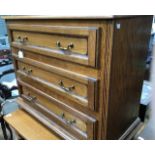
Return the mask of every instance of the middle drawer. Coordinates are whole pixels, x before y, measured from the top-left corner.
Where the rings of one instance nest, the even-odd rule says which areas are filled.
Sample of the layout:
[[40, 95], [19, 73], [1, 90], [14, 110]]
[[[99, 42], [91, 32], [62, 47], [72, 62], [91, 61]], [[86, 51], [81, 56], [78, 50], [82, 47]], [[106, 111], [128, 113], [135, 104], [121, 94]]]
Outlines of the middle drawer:
[[30, 83], [37, 88], [43, 91], [46, 91], [46, 93], [52, 96], [61, 100], [61, 97], [64, 99], [71, 100], [73, 103], [82, 105], [83, 106], [87, 107], [92, 110], [96, 110], [97, 102], [96, 104], [97, 86], [97, 80], [89, 78], [83, 77], [80, 79], [79, 77], [74, 79], [72, 76], [69, 77], [67, 72], [63, 73], [58, 71], [57, 74], [54, 70], [53, 72], [41, 69], [41, 68], [25, 63], [18, 61], [17, 66], [18, 64], [18, 67], [17, 76], [27, 83]]

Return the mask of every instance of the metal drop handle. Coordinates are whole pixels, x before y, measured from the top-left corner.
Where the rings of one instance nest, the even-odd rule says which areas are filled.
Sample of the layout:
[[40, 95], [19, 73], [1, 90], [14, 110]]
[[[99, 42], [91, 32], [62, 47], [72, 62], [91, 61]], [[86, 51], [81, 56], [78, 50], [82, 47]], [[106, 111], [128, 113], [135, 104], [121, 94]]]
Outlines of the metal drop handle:
[[60, 114], [61, 119], [64, 119], [67, 124], [72, 125], [76, 123], [76, 120], [75, 119], [71, 120], [66, 120], [65, 117], [65, 113], [64, 112]]
[[75, 89], [75, 86], [74, 85], [67, 87], [64, 86], [64, 84], [62, 80], [61, 79], [59, 83], [58, 83], [60, 87], [64, 90], [68, 92], [73, 92], [71, 91]]
[[23, 37], [23, 38], [20, 36], [17, 37], [17, 38], [21, 44], [25, 44], [28, 40], [28, 37]]
[[72, 125], [76, 123], [76, 120], [67, 120], [67, 124]]
[[33, 102], [37, 100], [37, 97], [35, 96], [31, 96], [31, 95], [28, 91], [27, 95], [29, 99], [30, 102]]
[[30, 101], [33, 102], [37, 100], [37, 97], [35, 96], [30, 96]]
[[61, 43], [62, 42], [58, 41], [57, 40], [56, 45], [59, 49], [63, 50], [67, 51], [65, 50], [70, 50], [74, 48], [74, 44], [72, 43], [70, 43], [66, 46], [68, 47], [62, 47]]
[[32, 69], [28, 69], [27, 71], [26, 67], [23, 67], [22, 70], [28, 75], [29, 75], [34, 71]]
[[30, 70], [27, 70], [27, 74], [30, 75], [32, 73], [32, 69], [28, 69]]

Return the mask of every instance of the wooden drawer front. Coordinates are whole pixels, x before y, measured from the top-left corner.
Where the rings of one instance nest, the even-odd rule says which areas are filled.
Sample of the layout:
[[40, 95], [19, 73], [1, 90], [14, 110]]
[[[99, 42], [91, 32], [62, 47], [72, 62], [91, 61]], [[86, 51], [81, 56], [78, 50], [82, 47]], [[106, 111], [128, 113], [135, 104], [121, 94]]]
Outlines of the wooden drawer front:
[[91, 78], [74, 73], [63, 70], [59, 68], [46, 67], [46, 64], [44, 68], [43, 65], [39, 65], [39, 61], [35, 64], [34, 60], [33, 62], [22, 59], [18, 59], [17, 64], [18, 68], [17, 73], [18, 78], [22, 79], [23, 80], [28, 83], [30, 83], [35, 87], [43, 91], [56, 98], [58, 98], [62, 100], [62, 101], [66, 99], [70, 101], [74, 104], [82, 105], [83, 106], [90, 109], [91, 110], [96, 111], [98, 107], [97, 94], [98, 94], [97, 89], [98, 91], [98, 83], [97, 79]]
[[19, 71], [20, 72], [21, 72], [28, 75], [29, 76], [36, 77], [36, 78], [44, 80], [52, 84], [54, 86], [52, 87], [57, 87], [62, 90], [66, 92], [68, 92], [68, 94], [72, 94], [77, 96], [78, 97], [87, 98], [87, 88], [88, 88], [87, 84], [84, 84], [76, 81], [72, 79], [66, 78], [63, 76], [59, 76], [61, 75], [50, 72], [44, 70], [34, 66], [19, 62], [18, 61]]
[[98, 37], [98, 28], [96, 27], [82, 27], [60, 26], [55, 26], [33, 25], [27, 25], [13, 24], [8, 26], [12, 33], [12, 45], [13, 47], [17, 47], [21, 49], [29, 50], [33, 52], [42, 54], [73, 62], [94, 67], [97, 67], [98, 61], [97, 63], [98, 51], [97, 39]]
[[66, 106], [62, 103], [52, 98], [51, 98], [46, 94], [27, 84], [23, 82], [22, 83], [22, 97], [29, 102], [29, 105], [31, 105], [35, 107], [38, 107], [51, 115], [50, 119], [51, 119], [61, 126], [62, 126], [68, 130], [73, 134], [77, 135], [78, 138], [85, 139], [90, 139], [96, 135], [94, 135], [95, 131], [95, 119], [91, 118], [90, 117], [80, 113], [76, 110], [72, 109], [71, 108]]
[[[69, 53], [70, 52], [72, 52], [74, 54], [86, 55], [88, 53], [87, 50], [87, 39], [85, 38], [80, 38], [68, 37], [56, 35], [44, 34], [32, 32], [25, 32], [17, 31], [13, 31], [13, 42], [21, 43], [21, 42], [20, 38], [24, 38], [26, 35], [27, 39], [25, 44], [34, 46], [38, 47], [47, 48], [58, 50], [62, 48], [61, 46], [64, 46], [64, 48], [68, 46], [71, 44], [73, 45], [73, 48], [70, 47]], [[65, 52], [68, 50], [64, 50]], [[59, 46], [60, 43], [60, 47]]]

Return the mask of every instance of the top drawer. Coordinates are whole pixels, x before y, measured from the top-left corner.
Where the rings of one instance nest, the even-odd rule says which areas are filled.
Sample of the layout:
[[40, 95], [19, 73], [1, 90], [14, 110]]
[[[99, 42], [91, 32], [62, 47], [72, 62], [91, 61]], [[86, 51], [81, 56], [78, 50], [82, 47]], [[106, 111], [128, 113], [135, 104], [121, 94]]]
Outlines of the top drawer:
[[83, 27], [61, 26], [56, 26], [34, 25], [14, 24], [10, 24], [9, 29], [11, 30], [12, 38], [12, 46], [18, 48], [27, 50], [49, 56], [81, 64], [93, 67], [97, 67], [98, 63], [98, 31], [99, 27]]

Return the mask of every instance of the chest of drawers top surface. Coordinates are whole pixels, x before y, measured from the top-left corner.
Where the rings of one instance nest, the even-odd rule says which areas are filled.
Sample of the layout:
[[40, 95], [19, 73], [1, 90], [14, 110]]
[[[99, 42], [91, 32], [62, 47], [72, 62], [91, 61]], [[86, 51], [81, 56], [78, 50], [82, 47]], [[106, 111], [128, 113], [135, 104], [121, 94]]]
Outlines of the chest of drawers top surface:
[[94, 20], [98, 19], [96, 20], [103, 19], [101, 20], [111, 19], [126, 18], [136, 17], [139, 15], [112, 15], [96, 16], [76, 16], [72, 17], [74, 16], [70, 16], [66, 17], [68, 16], [63, 17], [61, 16], [62, 17], [58, 16], [42, 16], [44, 15], [36, 16], [29, 16], [31, 15], [23, 16], [24, 15], [11, 16], [7, 15], [9, 16], [0, 16], [4, 19], [9, 20], [20, 20], [25, 19], [23, 20], [30, 19], [64, 19], [62, 20], [71, 19], [75, 19], [73, 20], [80, 19], [85, 19], [83, 20], [88, 19], [96, 19]]
[[[143, 78], [146, 51], [151, 25], [152, 16], [119, 17], [85, 18], [64, 18], [34, 17], [29, 17], [6, 17], [16, 72], [19, 87], [21, 96], [18, 101], [22, 108], [27, 111], [55, 133], [61, 139], [119, 139], [128, 130], [133, 129], [138, 119], [138, 101], [140, 97], [141, 87]], [[144, 46], [140, 46], [142, 43]]]

